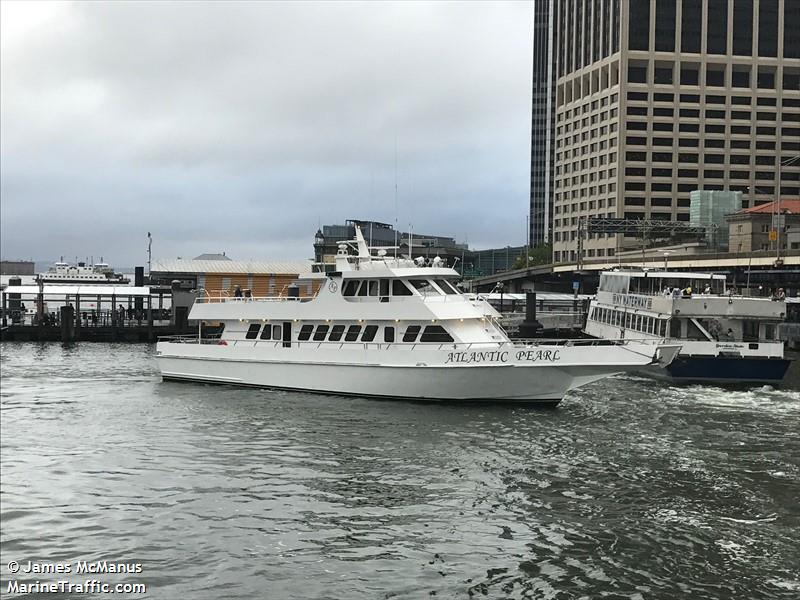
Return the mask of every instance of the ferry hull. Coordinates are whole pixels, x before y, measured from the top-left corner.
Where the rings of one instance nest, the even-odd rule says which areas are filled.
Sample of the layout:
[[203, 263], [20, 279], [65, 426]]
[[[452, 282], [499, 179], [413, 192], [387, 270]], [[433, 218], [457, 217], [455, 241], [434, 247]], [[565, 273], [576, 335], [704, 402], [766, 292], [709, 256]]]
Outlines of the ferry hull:
[[764, 358], [709, 356], [684, 356], [678, 355], [671, 364], [664, 368], [655, 367], [646, 369], [648, 373], [678, 381], [694, 381], [728, 383], [757, 383], [776, 384], [781, 382], [785, 375], [791, 362], [789, 359], [777, 358]]

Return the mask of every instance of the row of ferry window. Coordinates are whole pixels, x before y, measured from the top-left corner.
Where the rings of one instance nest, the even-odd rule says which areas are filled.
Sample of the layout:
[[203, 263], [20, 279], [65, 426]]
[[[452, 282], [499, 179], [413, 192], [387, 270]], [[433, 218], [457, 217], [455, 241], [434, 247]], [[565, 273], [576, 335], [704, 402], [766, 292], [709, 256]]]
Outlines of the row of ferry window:
[[410, 279], [406, 281], [399, 279], [371, 279], [369, 280], [348, 280], [344, 285], [342, 291], [343, 296], [348, 297], [361, 296], [359, 297], [376, 296], [389, 299], [390, 291], [392, 296], [413, 296], [413, 288], [423, 295], [432, 294], [436, 295], [460, 293], [451, 283], [443, 279], [428, 280], [422, 279]]
[[[300, 329], [298, 336], [298, 341], [327, 341], [338, 342], [343, 340], [349, 342], [373, 342], [380, 326], [374, 325], [348, 325], [333, 325], [321, 324], [316, 326], [309, 324], [303, 324]], [[402, 341], [407, 343], [422, 342], [436, 342], [440, 343], [453, 342], [453, 338], [444, 328], [438, 325], [428, 325], [423, 328], [419, 325], [408, 325], [403, 334]], [[271, 325], [251, 324], [245, 335], [245, 339], [282, 340], [282, 325]], [[383, 326], [383, 341], [389, 343], [395, 341], [395, 326]]]
[[629, 312], [624, 312], [619, 310], [595, 307], [592, 314], [592, 319], [599, 322], [645, 333], [666, 337], [668, 320]]

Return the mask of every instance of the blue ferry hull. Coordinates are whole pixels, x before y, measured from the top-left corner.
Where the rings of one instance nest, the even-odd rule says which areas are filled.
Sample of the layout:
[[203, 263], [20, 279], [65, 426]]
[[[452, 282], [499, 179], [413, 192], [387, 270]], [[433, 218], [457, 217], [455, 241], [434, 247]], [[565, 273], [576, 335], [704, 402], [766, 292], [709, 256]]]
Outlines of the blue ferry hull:
[[665, 369], [671, 378], [678, 380], [693, 381], [713, 381], [735, 383], [753, 382], [764, 383], [779, 383], [785, 375], [790, 364], [791, 360], [780, 358], [749, 358], [727, 357], [697, 356], [679, 356]]

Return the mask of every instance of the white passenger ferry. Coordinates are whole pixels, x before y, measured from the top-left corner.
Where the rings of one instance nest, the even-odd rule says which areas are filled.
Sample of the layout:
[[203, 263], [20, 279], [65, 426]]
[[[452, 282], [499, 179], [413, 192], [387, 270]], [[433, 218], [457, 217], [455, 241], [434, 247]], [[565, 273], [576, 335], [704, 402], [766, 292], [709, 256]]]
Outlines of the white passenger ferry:
[[454, 285], [460, 274], [435, 259], [430, 263], [387, 257], [384, 249], [374, 258], [357, 228], [357, 255], [349, 255], [346, 243], [339, 246], [335, 272], [311, 274], [305, 284], [316, 291], [309, 297], [248, 298], [200, 297], [191, 308], [190, 319], [225, 326], [217, 339], [197, 337], [164, 339], [157, 344], [157, 359], [164, 379], [226, 383], [359, 396], [441, 400], [498, 400], [557, 404], [567, 391], [613, 374], [672, 359], [678, 348], [654, 342], [619, 341], [542, 341], [513, 344], [496, 322], [500, 315], [486, 301], [460, 293]]
[[687, 272], [624, 270], [602, 272], [596, 298], [591, 302], [585, 333], [597, 338], [621, 340], [632, 337], [666, 341], [682, 346], [678, 356], [668, 365], [647, 367], [646, 372], [679, 380], [723, 382], [776, 383], [784, 377], [790, 362], [784, 358], [784, 344], [777, 339], [777, 326], [786, 316], [786, 303], [765, 298], [744, 297], [727, 288], [724, 275]]
[[39, 274], [38, 279], [47, 284], [88, 284], [95, 285], [99, 284], [126, 285], [131, 281], [123, 275], [115, 273], [113, 269], [106, 263], [100, 262], [87, 266], [85, 262], [79, 262], [75, 266], [63, 261], [55, 262], [46, 272]]

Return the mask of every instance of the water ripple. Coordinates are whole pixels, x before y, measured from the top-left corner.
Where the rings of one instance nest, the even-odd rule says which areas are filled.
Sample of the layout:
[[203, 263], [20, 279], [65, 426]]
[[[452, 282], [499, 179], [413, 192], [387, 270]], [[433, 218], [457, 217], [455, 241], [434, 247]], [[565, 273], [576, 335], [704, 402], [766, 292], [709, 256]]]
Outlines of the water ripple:
[[[601, 382], [570, 395], [556, 411], [542, 411], [506, 406], [428, 405], [160, 382], [150, 347], [118, 345], [3, 344], [0, 395], [0, 543], [4, 562], [100, 560], [142, 562], [145, 571], [120, 580], [147, 583], [152, 598], [582, 598], [796, 598], [800, 585], [800, 394], [793, 388], [724, 389], [712, 386], [673, 386], [630, 375]], [[4, 590], [9, 574], [3, 565], [0, 578]]]

